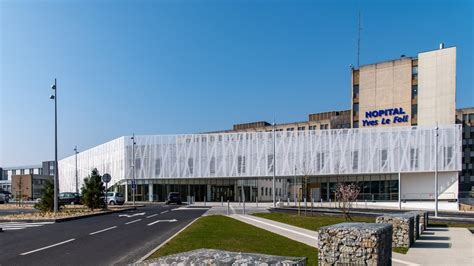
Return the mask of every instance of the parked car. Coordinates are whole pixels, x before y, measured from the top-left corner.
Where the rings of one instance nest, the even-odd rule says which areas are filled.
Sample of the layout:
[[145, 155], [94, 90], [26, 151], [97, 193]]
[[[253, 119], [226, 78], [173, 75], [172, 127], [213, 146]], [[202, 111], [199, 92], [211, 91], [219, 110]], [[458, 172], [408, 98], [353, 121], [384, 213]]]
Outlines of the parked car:
[[[122, 193], [118, 192], [107, 192], [107, 201], [109, 205], [123, 205], [125, 201], [124, 195]], [[104, 200], [105, 202], [105, 198], [104, 196]]]
[[7, 191], [0, 191], [0, 204], [8, 203], [11, 197], [11, 193]]
[[165, 204], [176, 203], [176, 204], [180, 204], [182, 203], [181, 199], [180, 194], [179, 192], [171, 192], [168, 194], [167, 201], [166, 199]]
[[81, 198], [79, 194], [80, 193], [68, 192], [63, 192], [59, 194], [59, 201], [64, 204], [81, 204]]

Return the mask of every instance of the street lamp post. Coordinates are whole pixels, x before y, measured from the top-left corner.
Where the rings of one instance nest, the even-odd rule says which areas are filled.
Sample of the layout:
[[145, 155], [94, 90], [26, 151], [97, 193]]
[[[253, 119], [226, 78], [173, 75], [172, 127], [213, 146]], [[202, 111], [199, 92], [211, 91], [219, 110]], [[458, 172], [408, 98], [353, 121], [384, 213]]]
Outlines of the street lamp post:
[[135, 141], [135, 137], [134, 132], [131, 138], [132, 142], [132, 194], [133, 206], [135, 206], [135, 191], [136, 187], [135, 174], [135, 146], [136, 142]]
[[273, 122], [273, 170], [272, 189], [272, 194], [273, 206], [275, 209], [276, 205], [276, 163], [276, 124], [274, 120]]
[[435, 217], [438, 217], [438, 125], [436, 125], [435, 130], [435, 194]]
[[75, 153], [75, 179], [76, 193], [79, 193], [78, 182], [78, 178], [77, 161], [77, 157], [78, 153], [79, 153], [77, 149], [77, 144], [74, 149]]
[[55, 108], [55, 152], [54, 183], [54, 213], [58, 213], [58, 167], [57, 136], [57, 81], [55, 77], [54, 83], [51, 87], [54, 92], [54, 95], [51, 95], [49, 99], [54, 100]]

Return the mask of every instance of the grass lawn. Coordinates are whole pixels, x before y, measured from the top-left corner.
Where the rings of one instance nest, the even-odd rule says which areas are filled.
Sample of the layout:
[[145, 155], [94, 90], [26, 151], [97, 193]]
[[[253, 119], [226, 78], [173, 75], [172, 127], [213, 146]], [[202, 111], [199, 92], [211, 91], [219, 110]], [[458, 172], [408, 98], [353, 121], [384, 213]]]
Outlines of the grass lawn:
[[474, 223], [462, 223], [452, 222], [434, 221], [430, 221], [429, 224], [429, 226], [442, 227], [455, 227], [470, 228], [474, 228]]
[[[305, 216], [303, 215], [299, 216], [295, 214], [281, 213], [256, 213], [252, 215], [288, 224], [295, 226], [304, 228], [309, 230], [318, 231], [320, 227], [344, 222], [348, 222], [341, 216], [322, 215], [314, 216]], [[351, 222], [365, 222], [374, 223], [376, 218], [370, 217], [352, 217], [353, 221]]]
[[317, 249], [250, 225], [244, 223], [228, 217], [216, 215], [202, 217], [149, 257], [149, 259], [192, 250], [202, 248], [220, 249], [237, 252], [259, 253], [283, 256], [287, 256], [308, 257], [308, 265], [317, 265]]

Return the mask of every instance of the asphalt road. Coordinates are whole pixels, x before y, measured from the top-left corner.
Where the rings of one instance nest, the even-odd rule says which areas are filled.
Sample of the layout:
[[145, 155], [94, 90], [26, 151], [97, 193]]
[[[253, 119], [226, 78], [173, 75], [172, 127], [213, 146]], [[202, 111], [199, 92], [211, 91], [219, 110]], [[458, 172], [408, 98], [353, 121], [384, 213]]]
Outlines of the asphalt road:
[[151, 205], [136, 210], [81, 219], [37, 227], [0, 233], [0, 265], [108, 265], [117, 264], [122, 265], [135, 262], [189, 223], [206, 212], [203, 208], [194, 209], [177, 206]]

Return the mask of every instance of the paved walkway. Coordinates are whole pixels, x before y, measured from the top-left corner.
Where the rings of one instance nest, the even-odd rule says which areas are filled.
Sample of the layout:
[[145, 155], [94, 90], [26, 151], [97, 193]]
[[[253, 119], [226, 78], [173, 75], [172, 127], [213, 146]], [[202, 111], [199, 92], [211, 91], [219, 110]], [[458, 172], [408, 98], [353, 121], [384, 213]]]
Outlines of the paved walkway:
[[[474, 236], [465, 228], [430, 227], [426, 230], [409, 250], [407, 254], [392, 253], [392, 257], [393, 265], [474, 265]], [[233, 214], [230, 217], [265, 230], [284, 236], [291, 239], [317, 248], [317, 232], [263, 218], [249, 215]]]
[[249, 215], [232, 214], [230, 217], [251, 225], [286, 237], [291, 239], [317, 248], [317, 239], [318, 235], [317, 232], [279, 222]]
[[411, 262], [411, 265], [474, 265], [474, 235], [469, 232], [466, 228], [461, 228], [429, 227], [420, 237], [410, 249], [407, 254], [392, 253], [394, 265], [408, 265], [405, 263], [396, 262], [398, 261]]

